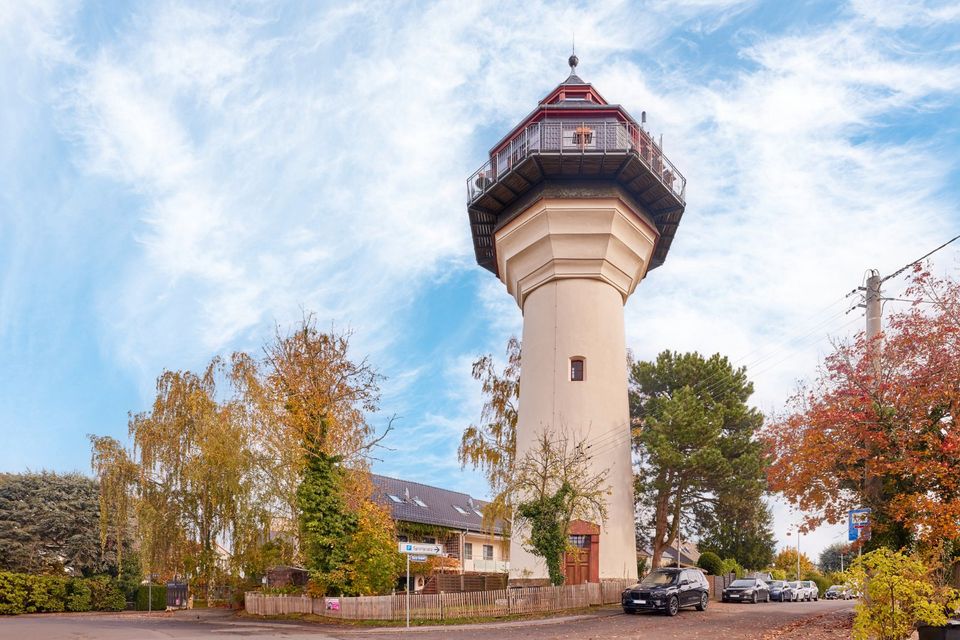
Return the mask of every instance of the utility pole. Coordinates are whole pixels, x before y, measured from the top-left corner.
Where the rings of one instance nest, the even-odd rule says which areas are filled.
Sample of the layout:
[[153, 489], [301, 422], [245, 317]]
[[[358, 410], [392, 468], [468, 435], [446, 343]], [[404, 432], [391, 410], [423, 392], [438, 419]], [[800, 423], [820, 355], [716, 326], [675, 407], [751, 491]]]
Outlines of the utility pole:
[[880, 351], [876, 341], [882, 329], [882, 311], [881, 276], [877, 270], [871, 269], [866, 281], [865, 294], [865, 301], [866, 337], [868, 341], [868, 348], [871, 359], [875, 377], [879, 376]]
[[[881, 348], [879, 336], [882, 330], [882, 298], [881, 285], [884, 279], [875, 268], [868, 271], [866, 285], [863, 289], [864, 293], [865, 321], [865, 334], [867, 342], [867, 356], [869, 360], [874, 383], [878, 383], [881, 373]], [[880, 479], [872, 471], [872, 462], [869, 451], [864, 464], [864, 496], [869, 504], [874, 505], [880, 498]]]

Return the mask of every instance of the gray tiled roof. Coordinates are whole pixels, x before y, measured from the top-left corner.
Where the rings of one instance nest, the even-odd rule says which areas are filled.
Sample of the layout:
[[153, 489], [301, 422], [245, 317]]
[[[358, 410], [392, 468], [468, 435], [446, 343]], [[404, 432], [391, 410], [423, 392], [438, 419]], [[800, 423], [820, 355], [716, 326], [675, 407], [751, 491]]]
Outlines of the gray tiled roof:
[[[481, 511], [485, 503], [466, 494], [419, 483], [372, 474], [372, 480], [375, 486], [374, 498], [380, 503], [388, 507], [394, 520], [441, 526], [453, 529], [484, 533], [489, 531], [483, 527], [482, 517], [476, 513], [474, 509]], [[494, 527], [494, 533], [502, 533], [501, 522]], [[402, 502], [396, 503], [389, 495], [397, 496]], [[426, 507], [415, 504], [414, 499], [419, 499]], [[462, 515], [454, 506], [458, 506], [467, 513]]]

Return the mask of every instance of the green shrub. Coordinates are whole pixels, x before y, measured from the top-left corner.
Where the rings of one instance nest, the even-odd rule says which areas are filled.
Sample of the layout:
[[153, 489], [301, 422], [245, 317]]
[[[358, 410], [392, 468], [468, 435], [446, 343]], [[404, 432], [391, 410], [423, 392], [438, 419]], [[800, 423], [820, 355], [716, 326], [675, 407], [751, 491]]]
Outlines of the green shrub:
[[852, 636], [856, 640], [866, 640], [871, 637], [880, 640], [902, 640], [909, 637], [919, 623], [940, 627], [948, 622], [944, 611], [952, 611], [960, 607], [960, 592], [952, 588], [936, 584], [931, 571], [918, 556], [910, 556], [884, 548], [879, 548], [855, 560], [848, 574], [850, 587], [864, 595], [855, 608], [856, 613]]
[[42, 612], [62, 612], [66, 609], [68, 578], [59, 576], [35, 576], [24, 573], [28, 586], [28, 594], [25, 604], [25, 613]]
[[721, 575], [723, 572], [724, 564], [720, 557], [715, 552], [707, 551], [700, 555], [700, 556], [696, 565], [708, 573], [715, 575]]
[[785, 571], [781, 569], [772, 569], [768, 571], [774, 580], [787, 580], [787, 576]]
[[736, 577], [741, 578], [745, 576], [745, 570], [734, 558], [727, 558], [722, 561], [722, 574], [726, 575], [731, 573], [735, 574]]
[[24, 575], [5, 572], [0, 572], [0, 615], [14, 615], [22, 613], [25, 611], [28, 589]]
[[67, 583], [67, 590], [65, 602], [65, 610], [72, 612], [83, 612], [91, 610], [91, 589], [85, 580], [79, 579], [70, 579]]
[[124, 594], [117, 581], [113, 580], [107, 576], [98, 576], [87, 580], [91, 594], [91, 609], [98, 611], [121, 611], [125, 609], [126, 605], [126, 600]]
[[[146, 585], [140, 585], [138, 589], [136, 604], [138, 611], [146, 611], [151, 608], [154, 611], [164, 611], [166, 608], [166, 586], [154, 584], [151, 589]], [[152, 590], [152, 605], [150, 607], [149, 594]]]

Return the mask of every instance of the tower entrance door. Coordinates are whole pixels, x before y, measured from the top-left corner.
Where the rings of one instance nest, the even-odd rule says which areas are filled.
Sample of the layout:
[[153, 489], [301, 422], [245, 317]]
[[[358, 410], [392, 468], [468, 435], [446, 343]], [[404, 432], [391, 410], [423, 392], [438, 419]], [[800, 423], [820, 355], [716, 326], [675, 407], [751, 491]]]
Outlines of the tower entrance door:
[[589, 582], [599, 582], [599, 538], [600, 528], [592, 523], [578, 520], [571, 523], [567, 552], [565, 556], [564, 571], [566, 585], [574, 585]]

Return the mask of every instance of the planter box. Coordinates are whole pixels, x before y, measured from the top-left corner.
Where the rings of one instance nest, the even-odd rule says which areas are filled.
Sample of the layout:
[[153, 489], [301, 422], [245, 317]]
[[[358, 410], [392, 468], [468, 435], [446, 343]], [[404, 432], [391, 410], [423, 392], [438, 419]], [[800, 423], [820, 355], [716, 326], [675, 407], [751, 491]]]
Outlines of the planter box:
[[922, 626], [918, 627], [919, 640], [960, 640], [960, 621], [951, 621], [945, 626], [938, 627]]

